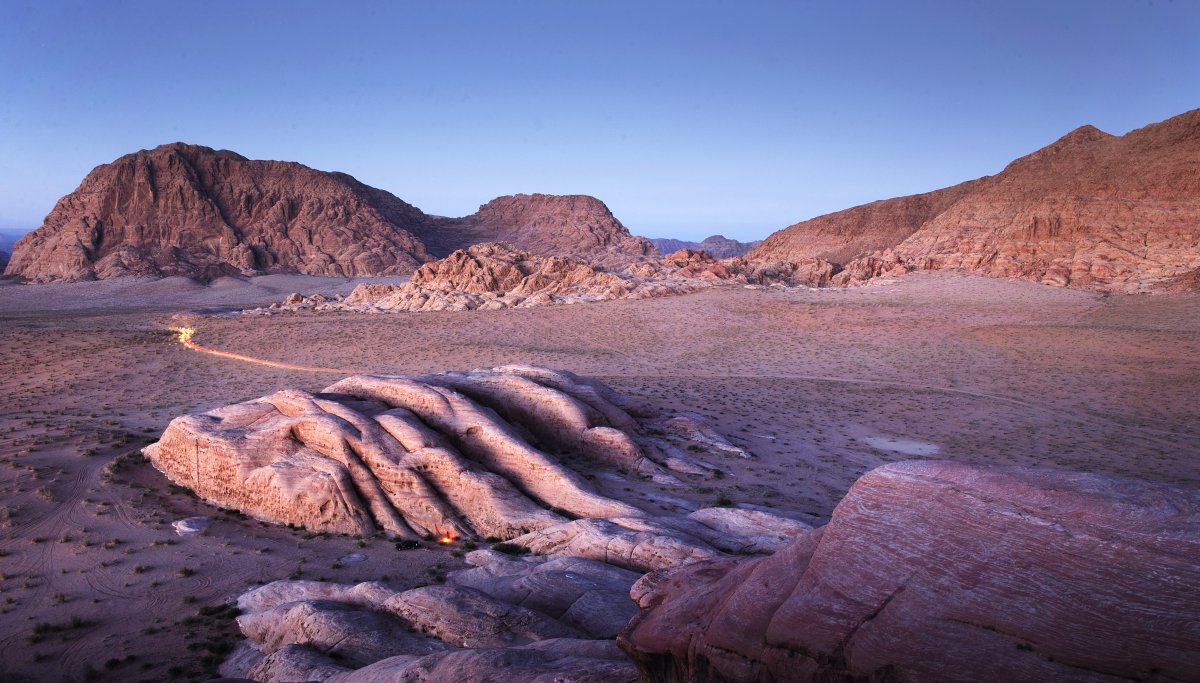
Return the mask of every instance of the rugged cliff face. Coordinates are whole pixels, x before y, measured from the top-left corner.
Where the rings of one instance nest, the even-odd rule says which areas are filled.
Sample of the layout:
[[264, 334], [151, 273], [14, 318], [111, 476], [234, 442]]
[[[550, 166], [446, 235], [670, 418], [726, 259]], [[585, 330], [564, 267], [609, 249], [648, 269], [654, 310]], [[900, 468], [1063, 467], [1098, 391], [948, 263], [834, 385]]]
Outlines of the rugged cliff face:
[[572, 195], [519, 194], [499, 197], [481, 206], [475, 214], [458, 219], [439, 219], [436, 230], [426, 236], [431, 252], [439, 256], [482, 242], [508, 242], [534, 254], [575, 256], [600, 265], [624, 265], [644, 257], [655, 256], [659, 253], [648, 239], [635, 236], [614, 216], [603, 202], [591, 196]]
[[978, 180], [927, 193], [874, 202], [798, 223], [771, 234], [746, 256], [750, 259], [772, 261], [795, 261], [808, 258], [816, 258], [842, 264], [898, 244], [974, 189], [982, 182]]
[[40, 228], [18, 242], [6, 274], [40, 282], [81, 280], [116, 277], [181, 275], [202, 278], [282, 272], [339, 276], [407, 275], [426, 262], [480, 242], [509, 241], [537, 255], [574, 255], [597, 264], [622, 265], [657, 253], [648, 240], [631, 235], [600, 200], [586, 196], [516, 195], [491, 200], [471, 216], [456, 219], [430, 216], [387, 192], [362, 184], [347, 174], [318, 171], [296, 163], [249, 160], [233, 152], [177, 143], [131, 154], [92, 170], [77, 190], [61, 199]]
[[182, 275], [206, 278], [228, 275], [279, 272], [345, 276], [405, 274], [431, 258], [414, 231], [420, 231], [428, 218], [420, 211], [388, 193], [364, 185], [348, 175], [318, 171], [296, 163], [249, 160], [233, 152], [177, 143], [131, 154], [92, 170], [77, 190], [61, 199], [40, 228], [18, 242], [6, 273], [37, 281], [74, 280], [128, 276]]
[[1117, 137], [1085, 125], [1047, 147], [1011, 163], [1001, 173], [935, 192], [878, 202], [797, 224], [770, 236], [750, 257], [777, 260], [816, 256], [847, 265], [839, 282], [850, 283], [885, 273], [919, 269], [959, 269], [994, 276], [1019, 277], [1057, 285], [1126, 292], [1184, 287], [1200, 265], [1200, 109]]

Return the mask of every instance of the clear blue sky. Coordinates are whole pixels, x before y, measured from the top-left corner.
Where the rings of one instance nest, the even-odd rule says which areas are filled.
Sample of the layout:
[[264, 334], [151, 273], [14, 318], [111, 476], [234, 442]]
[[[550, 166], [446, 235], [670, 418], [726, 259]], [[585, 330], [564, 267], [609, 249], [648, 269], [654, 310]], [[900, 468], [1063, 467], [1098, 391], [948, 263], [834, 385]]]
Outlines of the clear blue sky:
[[0, 229], [32, 228], [93, 167], [132, 151], [178, 140], [238, 151], [248, 157], [293, 160], [324, 170], [341, 170], [438, 215], [465, 215], [493, 196], [518, 192], [583, 193], [600, 196], [633, 231], [649, 236], [757, 238], [795, 221], [876, 199], [935, 189], [985, 174], [1087, 122], [1117, 134], [1200, 106], [1200, 2], [1184, 0], [1060, 2], [616, 2], [492, 0], [485, 2], [72, 2], [0, 0]]

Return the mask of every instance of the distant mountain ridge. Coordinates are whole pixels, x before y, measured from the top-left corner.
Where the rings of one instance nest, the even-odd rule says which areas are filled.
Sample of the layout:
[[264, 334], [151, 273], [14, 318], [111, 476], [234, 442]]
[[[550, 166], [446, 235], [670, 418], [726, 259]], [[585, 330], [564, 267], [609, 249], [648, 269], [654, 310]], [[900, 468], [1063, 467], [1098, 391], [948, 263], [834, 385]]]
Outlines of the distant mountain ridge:
[[821, 258], [846, 267], [833, 281], [848, 284], [880, 275], [924, 269], [953, 269], [1000, 277], [1018, 277], [1055, 285], [1124, 292], [1176, 289], [1196, 280], [1200, 262], [1200, 109], [1116, 137], [1086, 125], [1047, 146], [1012, 162], [1000, 173], [932, 192], [870, 203], [792, 225], [769, 236], [747, 258], [769, 261]]
[[124, 156], [91, 171], [76, 190], [60, 199], [41, 227], [18, 241], [4, 274], [38, 282], [85, 280], [127, 276], [184, 276], [202, 278], [284, 272], [339, 276], [401, 275], [413, 272], [418, 266], [480, 241], [508, 240], [534, 253], [574, 255], [604, 263], [626, 263], [657, 253], [647, 239], [632, 236], [599, 199], [584, 196], [516, 195], [494, 199], [470, 217], [454, 218], [431, 216], [387, 192], [366, 185], [343, 173], [319, 171], [294, 162], [251, 160], [233, 152], [175, 142]]
[[650, 240], [662, 255], [670, 254], [683, 249], [689, 249], [695, 251], [704, 251], [717, 258], [731, 258], [745, 255], [761, 243], [761, 241], [743, 242], [727, 238], [722, 235], [712, 235], [699, 242], [687, 241], [669, 238], [651, 238]]

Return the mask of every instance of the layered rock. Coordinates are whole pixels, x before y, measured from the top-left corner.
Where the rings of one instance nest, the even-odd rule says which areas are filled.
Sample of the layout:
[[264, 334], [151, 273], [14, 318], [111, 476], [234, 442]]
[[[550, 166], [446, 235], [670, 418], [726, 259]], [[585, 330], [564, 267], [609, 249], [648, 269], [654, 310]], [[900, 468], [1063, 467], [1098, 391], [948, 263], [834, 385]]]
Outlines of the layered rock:
[[1139, 292], [1178, 287], [1177, 281], [1200, 268], [1200, 110], [1195, 110], [1117, 137], [1085, 125], [1043, 149], [1013, 162], [999, 174], [930, 193], [877, 202], [791, 226], [767, 238], [748, 258], [763, 260], [788, 260], [817, 257], [847, 266], [834, 280], [834, 284], [853, 284], [873, 277], [921, 269], [957, 269], [991, 276], [1027, 278], [1048, 284], [1121, 292]]
[[531, 680], [576, 672], [580, 681], [635, 681], [636, 670], [611, 639], [638, 609], [628, 593], [639, 574], [581, 558], [510, 557], [493, 551], [474, 551], [465, 558], [472, 568], [449, 573], [446, 583], [398, 592], [378, 583], [348, 585], [308, 581], [277, 581], [240, 596], [238, 625], [248, 640], [222, 665], [222, 674], [266, 682], [307, 680], [346, 683], [405, 680]]
[[[599, 492], [584, 476], [598, 472], [621, 481], [647, 479], [666, 485], [680, 485], [679, 474], [707, 478], [723, 473], [719, 467], [696, 458], [695, 452], [729, 456], [732, 445], [711, 441], [697, 442], [658, 428], [670, 415], [649, 418], [646, 427], [632, 413], [646, 414], [603, 385], [567, 372], [524, 366], [508, 366], [494, 369], [445, 373], [414, 378], [369, 375], [349, 377], [315, 394], [287, 389], [263, 398], [173, 420], [159, 441], [144, 450], [157, 469], [207, 500], [262, 519], [322, 531], [352, 534], [384, 532], [403, 538], [472, 536], [510, 538], [560, 526], [574, 518], [635, 519], [648, 515], [642, 509]], [[658, 534], [672, 537], [677, 558], [691, 557], [692, 547], [708, 547], [702, 535], [667, 529]]]
[[[714, 478], [723, 470], [696, 457], [753, 457], [727, 440], [694, 414], [664, 414], [633, 402], [594, 380], [529, 365], [414, 377], [351, 376], [314, 395], [293, 390], [173, 421], [160, 440], [144, 450], [157, 468], [211, 502], [269, 520], [321, 531], [364, 534], [385, 531], [403, 539], [438, 534], [444, 543], [466, 538], [509, 541], [465, 555], [471, 568], [448, 573], [444, 583], [400, 591], [376, 582], [352, 585], [307, 581], [276, 581], [240, 596], [238, 624], [246, 640], [224, 663], [222, 674], [268, 683], [305, 680], [358, 683], [401, 680], [634, 681], [638, 672], [612, 640], [639, 610], [629, 592], [643, 572], [705, 560], [774, 551], [811, 526], [758, 508], [706, 508], [646, 491], [646, 479], [668, 486]], [[615, 491], [670, 512], [650, 512], [606, 493]]]
[[583, 195], [519, 194], [499, 197], [481, 206], [475, 214], [458, 219], [441, 219], [427, 238], [431, 252], [439, 256], [483, 242], [508, 242], [531, 254], [573, 256], [591, 263], [607, 266], [620, 266], [642, 258], [659, 255], [652, 243], [644, 238], [635, 236], [615, 217], [604, 203], [594, 197]]
[[755, 560], [724, 558], [648, 574], [632, 592], [643, 608], [618, 641], [638, 664], [644, 680], [699, 681], [841, 681], [878, 680], [1037, 681], [1196, 680], [1200, 665], [1200, 592], [1200, 494], [1194, 491], [1110, 476], [1016, 467], [980, 467], [951, 463], [925, 462], [887, 465], [858, 480], [826, 526], [802, 535], [771, 557]]
[[682, 294], [713, 286], [822, 286], [828, 284], [835, 273], [831, 263], [820, 261], [777, 263], [750, 262], [742, 258], [719, 261], [703, 251], [682, 250], [662, 258], [643, 260], [611, 273], [573, 257], [535, 255], [507, 243], [485, 243], [452, 253], [449, 257], [420, 267], [408, 283], [397, 285], [364, 283], [343, 299], [330, 299], [322, 295], [305, 296], [295, 293], [268, 309], [256, 309], [254, 313], [307, 310], [328, 311], [389, 312], [492, 310], [625, 299], [643, 299]]
[[249, 160], [233, 152], [177, 143], [131, 154], [92, 170], [75, 191], [61, 198], [42, 226], [19, 241], [5, 273], [35, 281], [74, 280], [128, 276], [181, 275], [200, 278], [280, 272], [344, 276], [406, 274], [431, 258], [419, 237], [427, 218], [422, 212], [386, 192], [362, 184], [347, 174], [321, 172], [296, 163]]
[[669, 238], [651, 238], [650, 240], [661, 254], [669, 254], [685, 249], [696, 251], [704, 251], [717, 259], [731, 258], [745, 255], [760, 244], [761, 240], [749, 242], [743, 242], [727, 238], [722, 235], [712, 235], [699, 242], [688, 241]]

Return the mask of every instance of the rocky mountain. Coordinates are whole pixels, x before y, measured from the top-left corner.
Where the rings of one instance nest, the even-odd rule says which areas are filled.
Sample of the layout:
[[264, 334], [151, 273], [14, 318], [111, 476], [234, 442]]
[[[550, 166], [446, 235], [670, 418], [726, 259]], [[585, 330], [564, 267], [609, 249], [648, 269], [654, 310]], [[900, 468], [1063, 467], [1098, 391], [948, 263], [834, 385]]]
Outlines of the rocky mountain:
[[1001, 173], [926, 194], [881, 201], [799, 223], [769, 236], [749, 257], [774, 260], [816, 257], [847, 265], [837, 281], [844, 283], [907, 270], [953, 268], [994, 276], [1019, 277], [1057, 285], [1126, 292], [1177, 288], [1197, 278], [1193, 274], [1200, 266], [1200, 110], [1195, 110], [1117, 137], [1085, 125], [1039, 151], [1011, 162]]
[[668, 238], [651, 238], [650, 240], [661, 254], [669, 254], [685, 249], [696, 251], [705, 251], [717, 259], [737, 257], [745, 255], [761, 243], [761, 241], [743, 242], [727, 238], [722, 235], [712, 235], [699, 242], [686, 241]]
[[94, 169], [74, 192], [60, 199], [41, 227], [19, 241], [5, 274], [41, 281], [140, 276], [186, 275], [204, 278], [257, 273], [280, 272], [343, 276], [404, 274], [431, 259], [418, 235], [427, 220], [425, 214], [390, 194], [362, 184], [349, 175], [318, 171], [296, 163], [250, 160], [232, 152], [176, 143], [134, 153]]
[[874, 252], [894, 246], [910, 236], [926, 223], [970, 192], [981, 181], [970, 181], [953, 187], [922, 194], [874, 202], [801, 222], [771, 234], [747, 255], [750, 259], [784, 261], [804, 258], [816, 258], [843, 265]]
[[594, 197], [583, 195], [518, 194], [499, 197], [481, 206], [475, 214], [461, 218], [447, 218], [436, 221], [436, 229], [425, 236], [432, 254], [439, 256], [483, 242], [508, 242], [534, 254], [575, 256], [599, 265], [624, 265], [643, 257], [656, 256], [657, 252], [650, 240], [635, 236], [615, 217], [604, 203]]
[[508, 240], [536, 254], [577, 256], [598, 264], [625, 264], [657, 253], [647, 239], [632, 236], [600, 200], [585, 196], [515, 195], [491, 200], [470, 217], [454, 218], [431, 216], [385, 191], [370, 187], [343, 173], [319, 171], [296, 163], [251, 160], [229, 151], [178, 143], [130, 154], [93, 170], [73, 193], [61, 198], [42, 226], [19, 241], [4, 274], [38, 282], [134, 276], [181, 275], [202, 278], [282, 272], [339, 276], [407, 275], [424, 263], [479, 242]]

